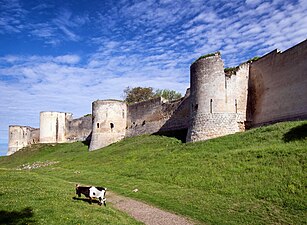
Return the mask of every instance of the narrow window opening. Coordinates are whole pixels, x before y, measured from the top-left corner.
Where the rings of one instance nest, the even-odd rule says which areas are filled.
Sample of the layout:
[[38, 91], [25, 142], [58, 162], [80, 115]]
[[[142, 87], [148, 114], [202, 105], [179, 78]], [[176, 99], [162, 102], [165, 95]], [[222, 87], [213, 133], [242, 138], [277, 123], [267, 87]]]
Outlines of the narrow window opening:
[[98, 122], [97, 124], [97, 128], [99, 128], [100, 124]]
[[196, 110], [198, 110], [198, 104], [196, 104], [194, 108]]
[[111, 130], [112, 129], [114, 128], [114, 124], [112, 123], [110, 123]]
[[210, 101], [210, 113], [212, 113], [213, 100], [211, 98]]
[[145, 119], [142, 123], [142, 126], [144, 126], [146, 122], [145, 123]]
[[59, 140], [59, 125], [58, 116], [56, 119], [56, 142], [60, 141]]
[[126, 111], [122, 110], [122, 117], [125, 118], [125, 112]]
[[237, 113], [237, 99], [235, 99], [235, 113]]
[[227, 79], [225, 75], [225, 89], [227, 89]]

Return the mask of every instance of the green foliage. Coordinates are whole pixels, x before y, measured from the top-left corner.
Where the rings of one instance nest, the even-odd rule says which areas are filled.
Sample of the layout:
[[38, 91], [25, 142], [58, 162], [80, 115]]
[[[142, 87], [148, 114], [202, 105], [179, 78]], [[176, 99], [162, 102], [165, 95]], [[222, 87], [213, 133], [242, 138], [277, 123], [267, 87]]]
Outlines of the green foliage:
[[161, 97], [170, 101], [178, 99], [182, 97], [181, 93], [177, 92], [173, 90], [165, 89], [157, 89], [155, 95]]
[[256, 56], [246, 61], [250, 63], [258, 60], [259, 59], [261, 58], [257, 56]]
[[195, 62], [201, 59], [213, 56], [218, 55], [220, 55], [220, 53], [218, 50], [217, 52], [211, 53], [204, 55], [200, 56]]
[[82, 117], [91, 117], [93, 115], [91, 114], [86, 114]]
[[131, 104], [143, 101], [149, 100], [156, 97], [162, 97], [168, 100], [174, 100], [180, 98], [181, 98], [181, 93], [177, 92], [173, 90], [165, 89], [157, 89], [156, 91], [151, 87], [134, 87], [136, 88], [127, 87], [124, 91], [124, 97], [125, 101], [129, 104]]
[[[8, 157], [0, 157], [0, 178], [2, 182], [0, 188], [0, 211], [27, 213], [29, 206], [33, 212], [33, 220], [39, 223], [69, 224], [128, 224], [133, 221], [110, 207], [102, 208], [72, 200], [75, 183], [106, 186], [110, 190], [120, 194], [153, 204], [161, 208], [181, 214], [207, 224], [306, 224], [307, 210], [306, 176], [307, 154], [307, 121], [282, 123], [250, 130], [245, 132], [201, 142], [184, 144], [176, 139], [161, 136], [142, 136], [126, 139], [97, 151], [88, 152], [87, 147], [81, 143], [46, 145], [41, 144], [26, 148]], [[15, 171], [23, 164], [47, 160], [59, 162], [50, 166], [35, 169], [28, 171]], [[12, 192], [11, 187], [17, 187], [17, 192]], [[136, 188], [140, 191], [135, 193], [131, 191]], [[90, 212], [92, 216], [86, 217]]]
[[239, 67], [228, 67], [224, 69], [225, 74], [228, 75], [235, 75], [235, 74]]
[[152, 87], [134, 87], [136, 88], [126, 87], [128, 88], [124, 89], [124, 101], [130, 104], [134, 103], [148, 100], [153, 98], [155, 95]]

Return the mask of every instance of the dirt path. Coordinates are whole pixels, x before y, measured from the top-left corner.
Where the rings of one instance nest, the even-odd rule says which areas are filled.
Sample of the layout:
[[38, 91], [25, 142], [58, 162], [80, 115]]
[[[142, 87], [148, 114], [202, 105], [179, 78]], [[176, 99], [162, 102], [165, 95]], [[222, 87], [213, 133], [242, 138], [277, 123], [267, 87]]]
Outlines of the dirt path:
[[125, 212], [137, 220], [142, 222], [148, 225], [189, 225], [196, 224], [192, 222], [192, 221], [180, 216], [170, 213], [154, 207], [138, 201], [117, 195], [111, 192], [107, 192], [107, 201], [112, 203], [113, 207]]

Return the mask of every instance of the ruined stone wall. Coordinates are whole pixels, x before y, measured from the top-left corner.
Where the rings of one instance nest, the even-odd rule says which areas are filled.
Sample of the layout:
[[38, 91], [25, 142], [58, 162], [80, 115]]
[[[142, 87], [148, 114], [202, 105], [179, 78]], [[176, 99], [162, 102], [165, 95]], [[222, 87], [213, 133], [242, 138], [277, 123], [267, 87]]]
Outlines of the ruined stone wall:
[[89, 150], [95, 150], [101, 148], [118, 141], [125, 137], [126, 130], [127, 112], [127, 108], [126, 103], [121, 101], [115, 100], [98, 100], [92, 103], [92, 114], [93, 118], [92, 129], [92, 133], [90, 145]]
[[41, 112], [40, 115], [40, 143], [62, 143], [67, 141], [66, 138], [66, 121], [72, 119], [72, 114], [70, 113], [58, 112]]
[[226, 96], [225, 100], [226, 106], [226, 111], [230, 113], [234, 113], [238, 114], [237, 118], [237, 122], [239, 126], [241, 131], [245, 130], [246, 115], [247, 107], [248, 84], [249, 78], [249, 72], [250, 64], [248, 63], [243, 63], [236, 68], [236, 70], [230, 74], [226, 74], [225, 77], [225, 90]]
[[67, 142], [68, 141], [85, 141], [89, 139], [90, 139], [90, 135], [92, 130], [92, 116], [90, 115], [79, 118], [66, 121], [66, 134], [65, 134]]
[[155, 98], [147, 101], [136, 103], [128, 106], [127, 122], [127, 126], [126, 137], [136, 136], [143, 134], [151, 134], [157, 132], [163, 125], [167, 119], [164, 114], [162, 106], [164, 102], [162, 98], [158, 97], [160, 98]]
[[180, 99], [168, 102], [160, 97], [146, 101], [133, 104], [128, 106], [127, 126], [127, 130], [126, 135], [128, 137], [140, 135], [145, 134], [151, 134], [158, 133], [166, 135], [170, 132], [175, 132], [183, 130], [187, 130], [188, 126], [189, 110], [188, 96], [184, 96], [186, 97]]
[[9, 137], [8, 150], [7, 155], [10, 155], [23, 148], [29, 145], [36, 143], [38, 143], [39, 139], [39, 129], [34, 128], [27, 126], [20, 126], [12, 125], [10, 126], [9, 127]]
[[298, 119], [307, 119], [307, 65], [306, 61], [307, 57], [307, 39], [305, 41], [283, 52], [276, 50], [264, 56], [257, 61], [251, 64], [250, 72], [249, 93], [249, 116], [253, 126], [257, 126], [268, 123], [272, 123], [280, 121]]

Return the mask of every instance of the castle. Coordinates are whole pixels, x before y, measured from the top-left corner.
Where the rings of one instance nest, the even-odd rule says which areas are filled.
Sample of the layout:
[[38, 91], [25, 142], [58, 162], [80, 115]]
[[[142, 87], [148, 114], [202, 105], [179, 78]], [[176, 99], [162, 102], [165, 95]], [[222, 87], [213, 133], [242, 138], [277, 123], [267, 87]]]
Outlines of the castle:
[[8, 155], [12, 154], [25, 146], [35, 143], [59, 143], [77, 141], [89, 141], [89, 150], [96, 150], [125, 138], [143, 134], [157, 134], [174, 136], [184, 141], [191, 142], [209, 139], [245, 130], [249, 128], [282, 121], [302, 119], [307, 119], [307, 39], [293, 47], [283, 52], [275, 50], [254, 61], [248, 61], [231, 70], [224, 70], [223, 62], [219, 53], [211, 54], [200, 58], [193, 63], [190, 68], [190, 87], [183, 98], [169, 102], [161, 98], [157, 98], [129, 105], [122, 101], [114, 100], [98, 100], [92, 103], [92, 116], [85, 116], [74, 120], [71, 113], [55, 112], [40, 112], [40, 128], [36, 129], [28, 126], [9, 126], [9, 136]]

